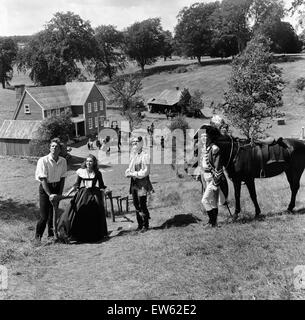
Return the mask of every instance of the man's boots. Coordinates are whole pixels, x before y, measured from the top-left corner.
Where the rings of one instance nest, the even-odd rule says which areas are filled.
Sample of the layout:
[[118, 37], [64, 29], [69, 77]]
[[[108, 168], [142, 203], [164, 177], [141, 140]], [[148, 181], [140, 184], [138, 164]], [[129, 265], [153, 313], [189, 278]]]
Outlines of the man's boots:
[[217, 220], [218, 212], [218, 208], [216, 208], [212, 210], [211, 219], [211, 223], [212, 227], [217, 227]]
[[136, 230], [138, 231], [142, 229], [143, 225], [143, 220], [141, 215], [139, 211], [136, 211], [136, 216], [138, 224], [138, 228]]
[[207, 216], [208, 214], [209, 219], [208, 223], [204, 226], [206, 227], [210, 227], [212, 224], [213, 214], [213, 210], [209, 210], [208, 212], [207, 210]]

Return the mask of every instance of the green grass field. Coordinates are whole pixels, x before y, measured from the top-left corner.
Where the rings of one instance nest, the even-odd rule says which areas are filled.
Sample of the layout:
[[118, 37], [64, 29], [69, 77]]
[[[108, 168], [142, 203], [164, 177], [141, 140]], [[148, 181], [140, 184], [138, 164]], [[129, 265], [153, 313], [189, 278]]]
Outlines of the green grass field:
[[[1, 157], [0, 178], [0, 265], [5, 265], [9, 271], [9, 290], [0, 291], [0, 299], [173, 299], [254, 299], [305, 299], [305, 292], [294, 287], [295, 275], [293, 271], [296, 266], [305, 264], [305, 198], [305, 174], [301, 180], [301, 185], [297, 198], [295, 214], [285, 213], [290, 197], [288, 182], [283, 174], [271, 179], [260, 179], [256, 181], [258, 200], [265, 218], [261, 220], [254, 220], [254, 209], [245, 186], [242, 186], [241, 200], [242, 212], [238, 221], [232, 224], [226, 208], [220, 207], [219, 220], [221, 228], [210, 230], [202, 228], [208, 220], [201, 207], [200, 184], [189, 177], [178, 178], [169, 165], [152, 165], [151, 178], [156, 192], [148, 199], [151, 216], [149, 232], [142, 234], [136, 233], [135, 213], [127, 215], [134, 223], [118, 216], [115, 223], [107, 218], [111, 238], [104, 243], [75, 245], [53, 244], [36, 247], [32, 245], [38, 214], [38, 184], [34, 181], [35, 164], [23, 159]], [[165, 88], [176, 87], [204, 90], [206, 106], [212, 101], [220, 101], [230, 72], [230, 66], [226, 64], [198, 66], [191, 61], [169, 61], [167, 64], [188, 64], [188, 72], [180, 73], [165, 69], [166, 63], [160, 61], [157, 69], [143, 80], [143, 94], [147, 100]], [[271, 131], [273, 135], [298, 136], [304, 123], [304, 99], [302, 93], [297, 94], [294, 88], [295, 79], [304, 75], [305, 59], [295, 57], [295, 61], [280, 64], [286, 84], [283, 110], [286, 114], [286, 126], [275, 125]], [[106, 169], [103, 173], [105, 184], [117, 194], [128, 195], [129, 181], [123, 177], [127, 165], [117, 165]], [[0, 89], [0, 121], [12, 116], [15, 106], [15, 91]], [[76, 165], [69, 170], [65, 189], [69, 189], [74, 182]], [[234, 211], [233, 187], [230, 181], [230, 209]], [[66, 199], [61, 204], [62, 211], [69, 204]], [[198, 126], [198, 122], [189, 119], [191, 126]]]

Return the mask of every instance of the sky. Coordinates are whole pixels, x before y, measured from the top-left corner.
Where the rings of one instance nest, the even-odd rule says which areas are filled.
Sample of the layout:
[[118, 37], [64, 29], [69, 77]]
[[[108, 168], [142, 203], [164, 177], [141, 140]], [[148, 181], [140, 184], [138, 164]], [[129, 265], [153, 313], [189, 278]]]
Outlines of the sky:
[[[43, 29], [46, 22], [52, 19], [54, 13], [71, 11], [79, 15], [84, 20], [89, 20], [93, 28], [102, 25], [112, 25], [116, 26], [118, 30], [122, 30], [137, 21], [141, 21], [150, 18], [160, 17], [163, 29], [173, 32], [174, 28], [177, 23], [177, 16], [180, 10], [185, 6], [189, 6], [194, 3], [199, 2], [210, 2], [215, 0], [122, 0], [27, 0], [0, 0], [0, 36], [25, 35], [31, 35]], [[285, 20], [290, 22], [294, 27], [296, 23], [294, 18], [289, 18]], [[284, 0], [284, 3], [288, 6], [292, 0]]]

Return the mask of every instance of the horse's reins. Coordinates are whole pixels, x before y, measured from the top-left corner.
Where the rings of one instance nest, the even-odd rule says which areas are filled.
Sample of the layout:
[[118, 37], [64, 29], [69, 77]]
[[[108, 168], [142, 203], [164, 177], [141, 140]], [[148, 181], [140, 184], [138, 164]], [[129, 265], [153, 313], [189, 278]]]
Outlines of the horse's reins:
[[[231, 160], [231, 159], [233, 152], [234, 142], [232, 137], [230, 134], [231, 144], [231, 149], [229, 158], [227, 163], [225, 167], [224, 165], [224, 168], [227, 169], [227, 167], [228, 167]], [[238, 150], [236, 155], [238, 154], [239, 148], [239, 142], [238, 144]], [[234, 159], [233, 162], [235, 159], [234, 157]]]

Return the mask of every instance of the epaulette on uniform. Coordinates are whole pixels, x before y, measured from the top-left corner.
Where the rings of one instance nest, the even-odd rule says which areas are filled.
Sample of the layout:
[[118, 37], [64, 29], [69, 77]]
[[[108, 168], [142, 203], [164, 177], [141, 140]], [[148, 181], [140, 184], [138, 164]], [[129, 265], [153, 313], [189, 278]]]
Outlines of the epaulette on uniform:
[[219, 147], [216, 145], [212, 145], [212, 153], [215, 154], [219, 152]]

